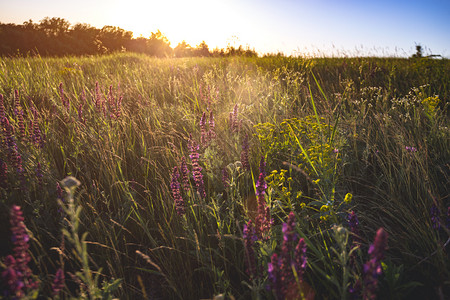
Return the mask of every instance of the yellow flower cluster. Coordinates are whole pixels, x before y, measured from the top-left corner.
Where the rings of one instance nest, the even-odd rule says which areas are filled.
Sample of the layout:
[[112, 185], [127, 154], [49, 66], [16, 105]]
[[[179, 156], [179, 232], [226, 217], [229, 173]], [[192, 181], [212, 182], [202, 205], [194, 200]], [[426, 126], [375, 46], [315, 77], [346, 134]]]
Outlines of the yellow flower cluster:
[[[292, 190], [291, 186], [292, 178], [290, 177], [286, 177], [287, 170], [283, 169], [279, 171], [273, 170], [266, 178], [267, 185], [272, 189], [273, 194], [273, 198], [277, 200], [286, 200], [290, 198]], [[297, 193], [297, 197], [299, 196]]]
[[351, 203], [353, 196], [351, 193], [348, 193], [345, 195], [344, 202], [348, 204]]
[[340, 161], [339, 155], [336, 155], [335, 149], [330, 143], [331, 137], [334, 127], [326, 123], [325, 118], [316, 118], [316, 116], [307, 116], [301, 119], [295, 118], [287, 119], [277, 125], [269, 123], [261, 123], [255, 126], [258, 137], [265, 151], [270, 155], [276, 155], [279, 153], [289, 153], [295, 164], [307, 172], [312, 177], [317, 179], [319, 177], [324, 178], [332, 174], [335, 170], [335, 164]]
[[432, 115], [434, 114], [438, 105], [440, 101], [440, 99], [436, 96], [432, 97], [425, 98], [424, 100], [421, 101], [421, 102], [427, 114]]

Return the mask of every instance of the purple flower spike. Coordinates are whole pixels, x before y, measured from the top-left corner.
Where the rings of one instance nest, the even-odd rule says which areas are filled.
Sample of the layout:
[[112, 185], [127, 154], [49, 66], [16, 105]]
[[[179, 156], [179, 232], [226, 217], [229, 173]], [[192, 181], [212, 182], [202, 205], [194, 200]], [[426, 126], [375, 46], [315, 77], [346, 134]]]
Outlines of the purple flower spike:
[[174, 167], [172, 175], [172, 179], [171, 184], [170, 186], [175, 203], [175, 207], [178, 215], [182, 216], [185, 212], [184, 201], [181, 195], [180, 188], [180, 183], [177, 181], [180, 176], [178, 172], [178, 168]]
[[215, 123], [214, 118], [212, 110], [210, 113], [209, 125], [208, 138], [209, 141], [214, 140], [216, 137], [215, 127]]
[[440, 212], [438, 207], [434, 204], [433, 204], [430, 210], [430, 216], [432, 224], [433, 229], [438, 230], [440, 229], [440, 217], [439, 219]]
[[372, 256], [370, 257], [375, 258], [380, 261], [384, 258], [384, 253], [387, 249], [388, 235], [384, 229], [382, 228], [381, 228], [377, 231], [374, 242], [370, 247], [368, 253]]
[[227, 169], [227, 167], [226, 167], [222, 169], [222, 182], [225, 188], [228, 188], [230, 183], [229, 175]]
[[361, 243], [359, 229], [359, 221], [355, 212], [353, 210], [348, 216], [348, 223], [351, 231], [353, 235], [353, 245], [356, 246], [360, 244]]
[[412, 146], [405, 146], [406, 151], [411, 152], [417, 152], [417, 148], [416, 148]]
[[370, 256], [370, 260], [365, 264], [363, 269], [364, 273], [364, 277], [363, 278], [364, 282], [363, 299], [376, 299], [376, 293], [378, 286], [378, 277], [382, 274], [382, 270], [381, 261], [384, 257], [384, 254], [387, 248], [388, 235], [384, 229], [381, 228], [377, 231], [374, 242], [370, 247], [368, 252]]
[[97, 81], [95, 84], [95, 107], [98, 112], [100, 112], [102, 111], [103, 103], [102, 96], [100, 90], [99, 84]]
[[268, 239], [269, 237], [268, 233], [270, 229], [272, 222], [270, 215], [270, 208], [266, 206], [265, 197], [264, 197], [267, 186], [265, 179], [264, 173], [260, 173], [257, 181], [255, 185], [256, 189], [255, 193], [257, 197], [258, 211], [257, 216], [255, 220], [256, 229], [258, 236], [262, 239]]
[[14, 94], [14, 114], [17, 115], [19, 114], [19, 110], [21, 109], [20, 103], [19, 92], [17, 89], [15, 89]]
[[64, 107], [65, 107], [68, 111], [70, 107], [70, 103], [68, 98], [67, 100], [64, 94], [64, 91], [62, 81], [59, 85], [59, 90], [61, 101]]
[[[302, 283], [307, 264], [307, 255], [306, 257], [307, 248], [306, 241], [302, 238], [298, 239], [298, 235], [295, 231], [295, 215], [292, 211], [288, 216], [287, 222], [283, 224], [282, 230], [283, 232], [283, 240], [280, 255], [274, 254], [273, 253], [271, 261], [268, 266], [269, 280], [271, 283], [271, 287], [277, 299], [283, 299], [295, 297], [300, 295], [298, 290], [296, 290], [297, 284], [297, 280]], [[296, 245], [297, 238], [298, 240]]]
[[180, 166], [182, 185], [183, 183], [183, 188], [185, 192], [188, 192], [190, 188], [189, 177], [189, 172], [186, 161], [185, 157], [183, 156], [181, 160], [181, 166]]
[[255, 185], [256, 187], [256, 196], [260, 197], [264, 197], [265, 191], [267, 189], [267, 185], [265, 181], [265, 177], [263, 173], [260, 173], [258, 179], [258, 180]]
[[7, 171], [8, 170], [6, 162], [0, 159], [0, 187], [3, 188], [7, 188], [8, 184]]
[[208, 139], [206, 129], [206, 114], [204, 111], [200, 120], [200, 124], [201, 138], [201, 143], [202, 147], [206, 147], [208, 143]]
[[84, 123], [83, 112], [83, 104], [80, 103], [77, 110], [78, 114], [78, 118], [81, 123]]
[[64, 288], [65, 277], [64, 272], [61, 268], [57, 270], [52, 286], [52, 295], [55, 296], [59, 295], [60, 291]]
[[297, 236], [295, 232], [295, 216], [294, 212], [291, 211], [288, 216], [288, 219], [286, 223], [283, 223], [282, 229], [283, 235], [283, 241], [288, 245], [296, 241], [297, 240]]
[[32, 140], [34, 144], [38, 147], [42, 147], [44, 142], [43, 138], [41, 134], [41, 129], [40, 131], [39, 125], [37, 121], [38, 120], [35, 120], [33, 126], [33, 131]]
[[36, 170], [36, 175], [38, 182], [39, 186], [42, 186], [43, 184], [43, 177], [41, 165], [40, 163], [37, 163]]
[[11, 208], [10, 215], [10, 220], [12, 235], [12, 241], [14, 246], [13, 255], [9, 255], [5, 260], [6, 270], [2, 272], [2, 277], [8, 285], [10, 294], [16, 298], [20, 298], [24, 296], [26, 292], [37, 289], [38, 285], [38, 282], [33, 280], [32, 276], [32, 272], [28, 265], [31, 260], [31, 257], [28, 251], [29, 247], [28, 243], [29, 239], [23, 217], [22, 212], [20, 207], [15, 205]]
[[230, 112], [230, 118], [229, 116], [230, 126], [230, 130], [232, 133], [240, 131], [239, 130], [239, 121], [237, 117], [238, 117], [238, 108], [237, 104], [236, 104], [233, 109], [233, 112]]
[[264, 157], [262, 156], [260, 161], [259, 170], [260, 174], [263, 174], [264, 177], [266, 177], [266, 171], [265, 173], [266, 163]]
[[307, 265], [307, 258], [306, 254], [307, 250], [307, 246], [305, 241], [304, 238], [300, 238], [298, 243], [295, 249], [294, 256], [294, 265], [300, 282], [301, 280], [302, 282], [304, 272], [305, 272]]
[[202, 168], [199, 164], [199, 158], [200, 156], [198, 152], [199, 148], [199, 146], [195, 144], [195, 141], [191, 140], [191, 152], [190, 156], [192, 163], [194, 181], [196, 185], [197, 190], [202, 198], [206, 197], [205, 189], [204, 188], [203, 176], [201, 172]]
[[2, 123], [4, 118], [6, 117], [5, 112], [4, 101], [3, 96], [4, 95], [0, 94], [0, 123]]
[[245, 170], [249, 171], [250, 170], [249, 157], [249, 147], [248, 138], [248, 134], [246, 134], [244, 138], [242, 143], [241, 160], [242, 165], [244, 169]]
[[280, 269], [280, 261], [277, 254], [275, 253], [271, 256], [271, 261], [272, 262], [268, 263], [268, 278], [270, 283], [270, 287], [278, 300], [284, 299], [284, 294], [282, 290], [283, 286], [282, 285], [282, 279]]
[[257, 238], [254, 226], [250, 219], [247, 224], [244, 224], [243, 235], [245, 250], [245, 254], [246, 258], [245, 262], [246, 266], [246, 271], [252, 280], [257, 277], [256, 259], [255, 255], [254, 244]]
[[4, 281], [9, 289], [9, 291], [6, 291], [6, 296], [15, 296], [16, 298], [20, 298], [24, 296], [23, 288], [24, 286], [23, 282], [20, 280], [18, 275], [16, 271], [16, 261], [12, 255], [9, 255], [5, 258], [4, 263], [6, 267], [6, 268], [1, 274]]

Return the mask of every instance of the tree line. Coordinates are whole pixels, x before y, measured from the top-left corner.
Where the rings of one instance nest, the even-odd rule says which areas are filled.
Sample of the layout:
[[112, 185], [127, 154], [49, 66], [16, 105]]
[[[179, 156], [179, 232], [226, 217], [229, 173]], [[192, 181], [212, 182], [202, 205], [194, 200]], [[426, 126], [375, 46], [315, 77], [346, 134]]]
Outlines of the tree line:
[[133, 38], [133, 33], [116, 26], [105, 26], [100, 29], [85, 23], [79, 23], [72, 25], [65, 19], [55, 17], [51, 18], [47, 17], [35, 24], [31, 19], [21, 25], [10, 23], [6, 24], [0, 22], [0, 56], [29, 55], [53, 56], [76, 55], [88, 55], [103, 54], [121, 51], [136, 52], [158, 57], [181, 57], [204, 56], [230, 56], [234, 55], [247, 56], [258, 56], [255, 51], [248, 48], [229, 46], [225, 49], [218, 49], [210, 50], [205, 41], [194, 47], [183, 41], [174, 48], [171, 47], [170, 42], [164, 34], [159, 30], [152, 32], [148, 38], [142, 37]]

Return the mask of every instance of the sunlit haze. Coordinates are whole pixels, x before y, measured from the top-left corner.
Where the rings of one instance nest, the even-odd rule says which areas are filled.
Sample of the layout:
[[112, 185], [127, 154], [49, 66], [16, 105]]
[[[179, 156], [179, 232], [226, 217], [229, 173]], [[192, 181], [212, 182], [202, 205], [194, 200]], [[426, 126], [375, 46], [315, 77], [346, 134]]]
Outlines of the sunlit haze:
[[223, 48], [228, 45], [249, 47], [260, 53], [271, 53], [282, 52], [287, 55], [305, 54], [344, 55], [409, 56], [414, 53], [416, 44], [421, 44], [425, 49], [425, 54], [440, 54], [446, 57], [450, 57], [450, 1], [441, 0], [421, 1], [363, 1], [301, 0], [297, 1], [283, 0], [274, 1], [264, 0], [192, 0], [140, 1], [136, 0], [120, 1], [94, 1], [16, 0], [12, 1], [0, 0], [0, 22], [21, 24], [31, 18], [36, 23], [46, 17], [60, 17], [66, 19], [73, 25], [77, 23], [87, 23], [98, 28], [108, 25], [117, 26], [133, 32], [135, 37], [141, 36], [148, 37], [159, 29], [170, 40], [172, 48], [183, 40], [194, 47], [204, 40], [210, 49]]

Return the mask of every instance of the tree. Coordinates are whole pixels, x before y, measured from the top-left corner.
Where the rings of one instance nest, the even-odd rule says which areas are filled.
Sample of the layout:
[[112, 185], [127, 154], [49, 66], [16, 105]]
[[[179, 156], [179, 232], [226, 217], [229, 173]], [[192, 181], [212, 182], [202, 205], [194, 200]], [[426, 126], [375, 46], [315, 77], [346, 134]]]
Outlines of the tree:
[[167, 37], [158, 29], [156, 32], [152, 32], [151, 35], [148, 40], [148, 54], [159, 57], [171, 56], [173, 52], [172, 48], [170, 47], [170, 43]]
[[100, 43], [97, 38], [100, 32], [100, 30], [88, 24], [84, 23], [77, 23], [70, 29], [69, 35], [72, 40], [72, 44], [74, 45], [73, 50], [76, 54], [94, 54], [98, 52], [98, 48], [97, 44]]
[[47, 36], [60, 36], [67, 33], [69, 31], [70, 23], [66, 20], [62, 18], [57, 18], [55, 17], [51, 18], [47, 17], [43, 19], [39, 23], [38, 27], [41, 31], [45, 32]]
[[132, 37], [132, 31], [126, 31], [120, 27], [112, 26], [104, 26], [100, 31], [98, 35], [98, 39], [101, 43], [101, 46], [106, 48], [106, 50], [110, 52], [117, 51], [125, 49], [125, 46], [128, 44]]
[[202, 56], [200, 57], [210, 56], [209, 48], [205, 41], [202, 41], [199, 45], [198, 44], [194, 50], [194, 56]]
[[181, 42], [175, 47], [174, 52], [176, 57], [186, 57], [191, 56], [192, 51], [192, 47], [188, 44], [187, 44], [185, 40], [184, 40]]

